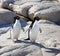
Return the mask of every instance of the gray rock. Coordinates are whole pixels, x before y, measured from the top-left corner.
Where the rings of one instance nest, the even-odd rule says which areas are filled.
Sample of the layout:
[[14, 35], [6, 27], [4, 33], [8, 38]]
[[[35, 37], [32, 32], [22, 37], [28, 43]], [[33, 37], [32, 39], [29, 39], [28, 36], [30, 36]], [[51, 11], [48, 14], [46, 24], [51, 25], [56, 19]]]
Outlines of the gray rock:
[[14, 4], [9, 7], [13, 9], [12, 10], [18, 14], [22, 15], [26, 17], [28, 17], [28, 10], [34, 5], [38, 4], [40, 2], [33, 2], [35, 3], [31, 2], [27, 2], [21, 5], [14, 5]]
[[43, 56], [55, 56], [55, 53], [48, 52], [51, 50], [47, 49], [41, 48]]
[[[20, 15], [24, 15], [19, 17], [22, 18], [20, 19], [24, 21], [25, 23], [22, 23], [22, 25], [24, 24], [25, 26], [24, 25], [24, 30], [27, 30], [31, 23], [32, 22], [27, 22], [26, 26], [25, 24], [26, 22], [28, 18], [22, 17], [24, 16], [29, 17], [32, 19], [34, 19], [32, 18], [38, 16], [40, 18], [44, 19], [44, 20], [40, 20], [39, 25], [42, 31], [41, 34], [38, 30], [38, 36], [35, 41], [35, 43], [33, 43], [29, 40], [23, 40], [29, 36], [25, 36], [27, 35], [27, 32], [25, 33], [24, 34], [22, 32], [24, 32], [23, 30], [21, 33], [19, 33], [23, 35], [20, 35], [19, 37], [20, 39], [16, 43], [12, 42], [11, 38], [10, 40], [10, 30], [9, 26], [8, 28], [0, 28], [0, 56], [60, 56], [59, 51], [60, 53], [60, 26], [55, 24], [54, 22], [56, 22], [60, 20], [59, 18], [60, 14], [60, 4], [57, 2], [51, 2], [47, 1], [39, 2], [42, 0], [15, 0], [15, 3], [14, 0], [2, 0], [2, 4], [3, 3], [5, 8], [8, 8], [14, 11], [14, 12], [4, 9], [1, 8], [0, 11], [0, 24], [11, 23], [12, 23], [13, 19], [13, 17], [17, 15], [18, 14]], [[45, 20], [46, 18], [48, 20]], [[14, 1], [14, 5], [13, 3]], [[16, 12], [17, 14], [15, 14]], [[17, 3], [18, 2], [20, 3]]]
[[9, 4], [11, 3], [14, 4], [19, 5], [23, 4], [27, 2], [40, 2], [42, 0], [2, 0], [2, 7], [5, 8], [9, 8]]
[[28, 14], [31, 19], [33, 19], [35, 13], [39, 11], [47, 9], [55, 5], [55, 4], [56, 3], [52, 2], [43, 1], [35, 5], [29, 9], [29, 13]]
[[60, 53], [56, 55], [56, 56], [60, 56]]
[[14, 4], [19, 5], [21, 5], [27, 2], [31, 2], [35, 3], [36, 2], [40, 2], [42, 0], [15, 0]]
[[45, 9], [43, 9], [35, 13], [34, 15], [36, 18], [36, 16], [42, 19], [50, 20], [51, 21], [56, 22], [60, 21], [60, 17], [59, 19], [60, 13], [60, 4], [58, 3], [53, 4], [55, 5], [51, 5], [53, 6]]
[[0, 9], [0, 24], [12, 23], [13, 21], [13, 17], [16, 16], [17, 16], [17, 14], [11, 11], [1, 8]]
[[41, 20], [40, 23], [40, 27], [42, 31], [43, 32], [39, 33], [39, 35], [36, 40], [37, 43], [41, 43], [46, 46], [49, 47], [55, 47], [59, 48], [59, 44], [58, 43], [60, 42], [59, 38], [60, 40], [60, 33], [59, 35], [60, 29], [59, 30], [60, 26], [56, 25], [53, 23], [49, 23], [49, 21], [45, 22], [47, 21], [44, 22], [44, 20]]
[[[11, 39], [8, 39], [9, 38], [9, 31], [11, 31], [9, 30], [7, 33], [4, 33], [0, 36], [0, 46], [3, 48], [0, 48], [0, 56], [46, 56], [47, 55], [47, 56], [50, 55], [50, 56], [56, 56], [57, 54], [59, 54], [59, 51], [60, 49], [59, 48], [60, 48], [60, 44], [59, 43], [60, 42], [60, 34], [59, 33], [60, 33], [60, 26], [56, 25], [54, 23], [47, 20], [47, 21], [46, 20], [45, 21], [44, 20], [40, 20], [39, 24], [40, 23], [40, 26], [42, 31], [41, 33], [39, 33], [38, 37], [36, 39], [35, 43], [33, 43], [32, 42], [28, 40], [28, 41], [27, 40], [24, 40], [25, 37], [27, 37], [26, 35], [23, 39], [19, 39], [19, 41], [16, 42], [15, 44], [14, 42], [13, 43]], [[30, 24], [31, 22], [27, 24]], [[21, 33], [22, 35], [25, 35]], [[19, 37], [20, 38], [21, 37], [22, 38], [22, 36]], [[54, 46], [56, 44], [56, 47]], [[26, 26], [25, 26], [26, 27]], [[0, 28], [1, 29], [1, 28]], [[27, 29], [27, 28], [26, 28]], [[4, 29], [5, 30], [5, 29]], [[52, 48], [53, 47], [53, 48]]]
[[4, 8], [8, 8], [9, 4], [9, 3], [13, 3], [15, 1], [13, 0], [1, 0], [2, 7]]

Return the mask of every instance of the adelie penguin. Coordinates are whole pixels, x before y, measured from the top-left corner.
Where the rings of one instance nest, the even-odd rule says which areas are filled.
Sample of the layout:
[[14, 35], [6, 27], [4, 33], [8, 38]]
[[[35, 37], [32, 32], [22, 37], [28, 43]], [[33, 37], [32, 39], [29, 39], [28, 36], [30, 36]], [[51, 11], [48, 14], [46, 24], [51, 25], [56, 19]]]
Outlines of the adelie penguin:
[[21, 18], [18, 16], [16, 16], [15, 15], [13, 24], [12, 28], [12, 32], [11, 36], [12, 34], [11, 38], [14, 42], [17, 41], [20, 33], [21, 28], [21, 24], [19, 20]]
[[28, 38], [24, 40], [29, 40], [33, 42], [35, 42], [36, 39], [38, 35], [38, 31], [40, 31], [41, 34], [41, 30], [39, 24], [39, 19], [40, 18], [36, 17], [35, 16], [34, 21], [33, 20], [29, 28], [28, 33]]

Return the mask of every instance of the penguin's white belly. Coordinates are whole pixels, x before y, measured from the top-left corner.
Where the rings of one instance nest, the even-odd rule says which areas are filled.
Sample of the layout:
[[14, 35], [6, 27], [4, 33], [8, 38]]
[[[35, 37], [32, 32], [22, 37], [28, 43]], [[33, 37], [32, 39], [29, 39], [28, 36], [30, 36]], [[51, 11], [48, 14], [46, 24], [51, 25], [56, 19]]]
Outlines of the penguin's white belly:
[[12, 39], [18, 39], [20, 32], [20, 28], [18, 26], [17, 28], [13, 28], [12, 31]]
[[36, 27], [32, 29], [31, 28], [30, 35], [30, 40], [33, 42], [35, 42], [36, 38], [37, 38], [39, 29]]
[[34, 23], [32, 28], [30, 32], [30, 39], [32, 42], [36, 42], [35, 41], [38, 35], [39, 27], [39, 21], [35, 21], [35, 23]]

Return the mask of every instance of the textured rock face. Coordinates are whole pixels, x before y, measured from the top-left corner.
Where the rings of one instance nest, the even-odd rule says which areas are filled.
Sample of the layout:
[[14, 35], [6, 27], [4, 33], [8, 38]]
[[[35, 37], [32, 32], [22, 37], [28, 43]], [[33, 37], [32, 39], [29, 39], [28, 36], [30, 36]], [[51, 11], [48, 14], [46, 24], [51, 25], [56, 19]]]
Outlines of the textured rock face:
[[60, 46], [60, 42], [59, 44], [60, 40], [59, 41], [60, 37], [60, 33], [59, 35], [60, 29], [59, 31], [60, 26], [56, 25], [51, 22], [45, 20], [41, 20], [40, 23], [40, 27], [42, 31], [43, 32], [39, 33], [39, 35], [36, 41], [36, 42], [41, 43], [48, 47], [59, 47]]
[[[60, 3], [56, 1], [42, 1], [41, 3], [41, 0], [0, 0], [1, 4], [0, 2], [2, 8], [1, 7], [0, 10], [0, 24], [12, 23], [13, 19], [13, 17], [17, 15], [18, 14], [20, 15], [24, 15], [19, 17], [22, 18], [20, 19], [24, 19], [24, 23], [22, 22], [21, 21], [22, 25], [22, 26], [24, 30], [23, 32], [22, 28], [19, 36], [19, 42], [18, 40], [15, 44], [11, 39], [11, 24], [10, 27], [6, 27], [0, 28], [0, 56], [60, 56], [60, 25], [57, 25], [53, 22], [58, 22], [58, 20], [60, 24]], [[37, 16], [42, 19], [40, 20], [39, 24], [40, 28], [41, 28], [41, 33], [39, 30], [38, 32], [38, 36], [35, 40], [35, 43], [31, 42], [31, 40], [25, 41], [27, 40], [23, 40], [27, 38], [28, 38], [28, 30], [26, 33], [26, 31], [29, 27], [31, 23], [32, 22], [25, 22], [26, 21], [29, 19], [24, 17], [28, 17], [33, 20], [35, 19], [32, 17], [37, 17]], [[3, 9], [3, 8], [7, 8], [10, 10], [4, 9]], [[15, 14], [16, 12], [17, 14]], [[4, 26], [6, 26], [5, 24]], [[11, 10], [13, 11], [10, 11]], [[43, 19], [45, 20], [42, 20]]]
[[40, 2], [42, 0], [3, 0], [0, 2], [4, 5], [1, 6], [7, 8], [9, 4], [9, 3], [13, 3], [19, 5], [20, 5], [27, 2]]
[[1, 0], [0, 2], [0, 8], [1, 6]]
[[[44, 1], [43, 1], [39, 3], [40, 4], [35, 5], [29, 9], [29, 13], [28, 13], [30, 18], [32, 19], [33, 18], [35, 13], [41, 11], [48, 9], [49, 10], [50, 11], [46, 13], [48, 13], [52, 11], [50, 10], [49, 9], [50, 8], [53, 6], [58, 6], [53, 2], [46, 1], [48, 2]], [[40, 16], [39, 13], [38, 15]]]
[[[38, 16], [40, 18], [50, 20], [54, 22], [60, 21], [60, 17], [59, 19], [60, 13], [60, 7], [59, 9], [60, 5], [59, 3], [56, 3], [51, 6], [48, 4], [46, 5], [49, 5], [47, 9], [47, 6], [46, 8], [39, 11], [35, 13], [35, 17]], [[49, 8], [49, 6], [50, 6], [50, 7]], [[56, 16], [56, 17], [55, 18], [55, 16]]]
[[34, 2], [32, 3], [36, 2], [40, 2], [42, 0], [15, 0], [14, 4], [19, 5], [21, 5], [27, 2]]
[[[60, 7], [59, 9], [60, 5], [59, 3], [54, 3], [48, 2], [50, 3], [41, 3], [40, 5], [36, 5], [30, 8], [29, 11], [29, 16], [32, 20], [34, 16], [35, 17], [39, 17], [41, 19], [45, 19], [53, 21], [60, 21], [59, 15], [60, 17], [59, 12], [60, 14], [59, 10], [60, 12]], [[57, 8], [58, 8], [58, 9], [57, 10]], [[56, 17], [55, 18], [55, 16], [56, 16]], [[57, 18], [58, 18], [58, 19], [57, 20]]]
[[13, 22], [13, 17], [17, 15], [13, 12], [5, 9], [0, 8], [0, 24], [11, 23]]
[[[14, 19], [13, 19], [16, 15], [17, 17], [17, 14], [11, 11], [6, 9], [0, 8], [0, 25], [3, 24], [12, 23]], [[28, 19], [22, 16], [20, 16], [20, 19], [24, 21], [24, 20], [27, 21]]]
[[57, 55], [55, 56], [60, 56], [60, 53]]
[[[16, 5], [14, 5], [12, 6], [13, 10], [14, 11], [18, 14], [22, 15], [26, 17], [28, 17], [28, 12], [29, 8], [33, 6], [33, 3], [26, 3], [20, 6]], [[17, 7], [17, 8], [16, 9], [16, 7]]]
[[41, 3], [39, 2], [33, 2], [35, 3], [31, 2], [27, 2], [21, 5], [19, 5], [9, 4], [10, 9], [11, 9], [18, 14], [22, 15], [26, 17], [29, 17], [28, 12], [31, 7], [35, 5]]
[[[13, 4], [10, 8], [9, 6], [7, 7], [12, 9], [12, 10], [18, 14], [22, 15], [26, 17], [28, 17], [32, 19], [34, 19], [32, 18], [38, 16], [40, 18], [50, 20], [56, 22], [56, 21], [60, 21], [59, 15], [60, 17], [60, 11], [59, 13], [60, 9], [59, 6], [60, 8], [60, 4], [56, 2], [48, 2], [44, 1], [46, 2], [33, 2], [35, 3], [31, 2], [28, 2], [21, 5], [15, 5]], [[46, 5], [46, 6], [45, 7], [45, 5]], [[57, 8], [58, 8], [58, 9], [57, 10]], [[55, 16], [56, 16], [56, 17], [55, 18]]]
[[[40, 21], [40, 27], [42, 31], [41, 33], [39, 32], [39, 34], [38, 37], [36, 39], [35, 43], [33, 43], [32, 42], [28, 40], [28, 41], [24, 40], [27, 36], [25, 36], [27, 34], [26, 32], [25, 33], [21, 30], [22, 32], [20, 32], [20, 37], [19, 37], [19, 41], [18, 41], [15, 43], [10, 39], [10, 27], [4, 27], [4, 28], [0, 28], [0, 33], [1, 35], [0, 35], [0, 56], [46, 56], [47, 55], [47, 56], [59, 56], [60, 54], [59, 53], [60, 53], [60, 34], [59, 33], [60, 33], [60, 26], [56, 25], [53, 23], [49, 21], [43, 20]], [[25, 27], [28, 26], [29, 23]], [[1, 32], [1, 30], [3, 31]], [[3, 34], [2, 32], [4, 32]], [[23, 32], [24, 34], [22, 34]], [[24, 36], [23, 36], [24, 35]]]
[[9, 3], [13, 3], [15, 1], [13, 0], [1, 0], [1, 7], [6, 8], [8, 8], [9, 4]]
[[[25, 1], [21, 0], [14, 0], [16, 1], [12, 0], [4, 0], [2, 3], [2, 7], [5, 8], [7, 8], [15, 12], [20, 15], [22, 15], [26, 17], [28, 17], [33, 20], [35, 16], [36, 18], [37, 16], [42, 19], [46, 19], [54, 22], [60, 21], [59, 15], [60, 17], [60, 10], [59, 6], [60, 8], [60, 3], [56, 1], [42, 1], [42, 2], [39, 0], [23, 0]], [[58, 8], [58, 9], [57, 10], [57, 8]], [[56, 17], [55, 18], [55, 16], [56, 16]]]

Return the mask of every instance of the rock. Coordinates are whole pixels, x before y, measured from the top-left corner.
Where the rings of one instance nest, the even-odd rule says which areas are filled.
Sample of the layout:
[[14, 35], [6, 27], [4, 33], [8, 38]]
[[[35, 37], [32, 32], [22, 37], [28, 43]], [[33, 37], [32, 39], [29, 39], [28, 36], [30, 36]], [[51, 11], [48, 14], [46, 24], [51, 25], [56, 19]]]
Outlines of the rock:
[[49, 56], [47, 55], [51, 56], [55, 56], [55, 53], [48, 52], [51, 50], [42, 48], [41, 47], [42, 53], [43, 56]]
[[0, 7], [1, 9], [2, 5], [0, 2]]
[[9, 7], [9, 3], [13, 3], [15, 1], [13, 0], [1, 0], [2, 6], [4, 8], [8, 8]]
[[38, 4], [38, 2], [33, 2], [35, 3], [31, 2], [26, 2], [28, 3], [25, 3], [19, 6], [20, 5], [12, 5], [12, 10], [18, 14], [22, 15], [26, 17], [28, 17], [28, 10], [34, 5]]
[[0, 8], [0, 24], [12, 23], [13, 21], [13, 17], [18, 15], [13, 12], [2, 8]]
[[41, 20], [40, 23], [40, 27], [42, 31], [41, 34], [40, 32], [36, 40], [37, 43], [41, 43], [46, 46], [49, 47], [54, 47], [59, 48], [60, 43], [59, 45], [58, 43], [60, 42], [59, 38], [60, 36], [60, 33], [59, 35], [60, 29], [59, 30], [60, 26], [56, 25], [53, 23], [49, 23], [49, 21], [45, 22], [47, 21], [44, 22], [44, 20]]
[[42, 2], [41, 2], [37, 4], [30, 8], [28, 14], [31, 19], [32, 19], [34, 18], [34, 14], [39, 11], [46, 9], [48, 9], [48, 8], [53, 6], [54, 4], [54, 2], [50, 2], [44, 1]]
[[2, 6], [1, 0], [0, 1], [0, 9]]
[[45, 41], [45, 45], [47, 45], [49, 47], [56, 47], [56, 43], [54, 42], [58, 42], [54, 39], [49, 38], [51, 39]]
[[6, 52], [7, 52], [11, 51], [20, 47], [19, 45], [15, 46], [11, 46], [5, 47], [0, 50], [0, 55]]
[[[10, 28], [11, 27], [3, 27], [2, 25], [3, 28], [0, 28], [0, 34], [3, 34], [7, 32]], [[4, 31], [4, 29], [5, 29], [5, 30]], [[1, 26], [0, 26], [0, 27], [1, 27]]]
[[[60, 20], [59, 17], [60, 16], [60, 4], [58, 2], [55, 2], [55, 1], [54, 2], [44, 1], [43, 2], [40, 2], [41, 0], [1, 0], [2, 2], [5, 2], [3, 3], [5, 8], [9, 8], [10, 10], [7, 10], [7, 9], [0, 8], [0, 24], [5, 24], [4, 26], [6, 26], [6, 23], [12, 23], [13, 21], [13, 17], [16, 16], [18, 13], [19, 15], [23, 15], [23, 16], [20, 16], [21, 20], [23, 20], [24, 22], [21, 22], [22, 23], [22, 27], [23, 27], [24, 31], [21, 29], [21, 32], [19, 36], [19, 40], [14, 43], [11, 39], [11, 38], [10, 39], [11, 35], [10, 34], [11, 34], [11, 30], [10, 30], [11, 28], [10, 27], [11, 27], [11, 25], [10, 26], [8, 25], [9, 27], [4, 27], [2, 28], [2, 27], [0, 28], [0, 56], [60, 56], [60, 25], [58, 25], [53, 22], [56, 22], [59, 21], [60, 24], [60, 21], [59, 20]], [[43, 18], [39, 21], [39, 25], [41, 29], [41, 32], [40, 31], [38, 31], [38, 35], [37, 38], [36, 38], [35, 43], [33, 43], [30, 40], [24, 40], [25, 38], [28, 38], [28, 32], [25, 32], [26, 30], [28, 30], [29, 27], [31, 23], [31, 21], [29, 21], [27, 22], [28, 18], [25, 18], [25, 17], [30, 17], [31, 19], [33, 19], [33, 17], [36, 17], [38, 15], [39, 18]], [[19, 2], [18, 4], [17, 2]], [[10, 10], [12, 10], [11, 12]], [[13, 13], [12, 11], [14, 11]], [[16, 15], [15, 13], [17, 13]], [[24, 18], [23, 16], [25, 16]], [[46, 20], [48, 18], [48, 20]], [[14, 1], [16, 1], [14, 2]], [[4, 3], [6, 3], [4, 4]], [[42, 3], [40, 4], [40, 3]], [[7, 4], [5, 5], [5, 4]], [[38, 7], [38, 6], [40, 6]], [[36, 8], [38, 8], [36, 9]], [[14, 12], [16, 12], [14, 13]], [[32, 15], [34, 15], [32, 16]], [[43, 20], [43, 19], [45, 19]], [[45, 6], [46, 5], [46, 6]], [[29, 14], [30, 13], [30, 14]], [[40, 14], [41, 14], [41, 15]], [[24, 26], [24, 27], [23, 26]]]
[[[40, 51], [41, 52], [39, 48], [39, 47], [33, 45], [29, 45], [31, 46], [28, 46], [24, 48], [20, 49], [20, 48], [16, 50], [15, 50], [10, 54], [13, 56], [23, 56], [27, 55], [28, 56], [29, 53], [33, 53], [35, 49], [35, 51], [38, 51], [39, 51], [40, 55], [41, 55]], [[33, 47], [35, 48], [32, 48]], [[33, 54], [33, 55], [34, 55], [35, 54]], [[38, 52], [37, 52], [37, 53], [38, 53]]]
[[[45, 20], [45, 21], [44, 20], [40, 20], [39, 24], [40, 23], [41, 30], [43, 31], [40, 33], [39, 34], [38, 37], [36, 38], [36, 42], [35, 43], [33, 43], [32, 42], [28, 40], [28, 41], [23, 39], [26, 38], [27, 36], [25, 36], [26, 33], [24, 34], [21, 32], [22, 35], [20, 35], [19, 39], [20, 38], [19, 41], [18, 41], [15, 43], [10, 39], [10, 28], [9, 31], [7, 31], [6, 33], [3, 33], [0, 35], [0, 46], [1, 48], [0, 48], [0, 56], [46, 56], [47, 55], [47, 56], [49, 55], [49, 56], [56, 56], [58, 54], [60, 49], [58, 47], [60, 47], [59, 41], [60, 42], [60, 34], [59, 33], [60, 33], [60, 26], [56, 25], [53, 23], [47, 20], [47, 21]], [[50, 44], [48, 44], [48, 41], [51, 41], [51, 43], [56, 43], [56, 47], [53, 46], [53, 48], [51, 48]], [[25, 29], [27, 29], [28, 27], [31, 24], [31, 22], [27, 22], [28, 23], [27, 26], [25, 26], [26, 28]], [[3, 28], [3, 31], [5, 31], [7, 28]], [[2, 30], [2, 28], [0, 28], [0, 30]], [[24, 35], [24, 37], [23, 36]], [[21, 38], [23, 38], [21, 39]], [[56, 40], [55, 40], [56, 39]], [[47, 41], [47, 42], [46, 41]], [[44, 44], [45, 43], [45, 44]], [[49, 46], [48, 46], [49, 45]]]
[[44, 44], [49, 47], [54, 47], [59, 48], [60, 44], [58, 38], [56, 39], [57, 38], [53, 39], [55, 38], [51, 38], [47, 40], [46, 40]]
[[60, 56], [60, 53], [56, 55], [56, 56]]
[[57, 1], [60, 2], [60, 0]]
[[17, 7], [13, 8], [13, 12], [14, 11], [18, 14], [22, 15], [26, 17], [28, 16], [28, 9], [33, 5], [24, 4], [20, 6], [18, 7], [20, 8], [15, 8]]
[[40, 2], [42, 0], [15, 0], [14, 4], [19, 5], [23, 4], [27, 2], [34, 2], [32, 3], [36, 2]]
[[34, 1], [30, 0], [2, 0], [1, 4], [2, 2], [2, 5], [3, 8], [8, 8], [9, 10], [9, 4], [11, 3], [16, 5], [20, 5], [25, 3], [28, 2], [38, 2], [39, 1], [40, 2], [42, 0], [32, 0]]
[[56, 22], [60, 21], [60, 16], [59, 18], [60, 14], [60, 7], [59, 9], [60, 5], [59, 3], [54, 3], [56, 4], [52, 5], [53, 6], [39, 11], [34, 14], [34, 17], [38, 17], [42, 19], [50, 20], [51, 21]]
[[43, 56], [41, 50], [37, 50], [33, 52], [32, 52], [25, 56]]

